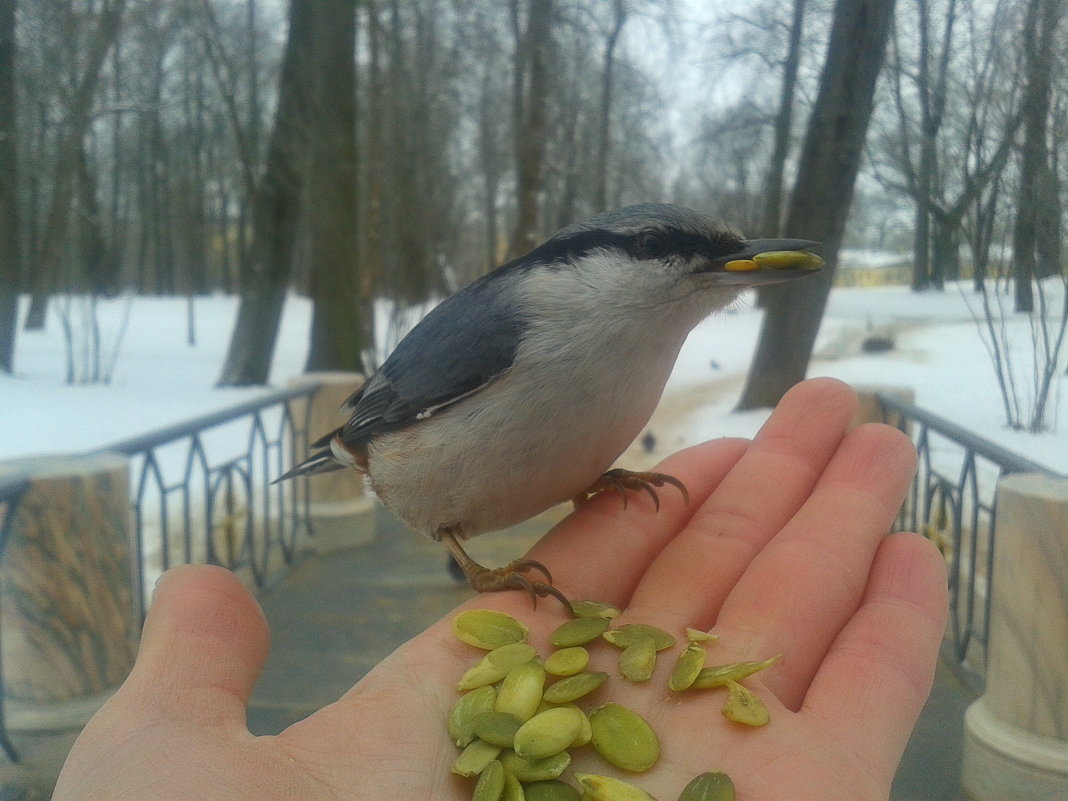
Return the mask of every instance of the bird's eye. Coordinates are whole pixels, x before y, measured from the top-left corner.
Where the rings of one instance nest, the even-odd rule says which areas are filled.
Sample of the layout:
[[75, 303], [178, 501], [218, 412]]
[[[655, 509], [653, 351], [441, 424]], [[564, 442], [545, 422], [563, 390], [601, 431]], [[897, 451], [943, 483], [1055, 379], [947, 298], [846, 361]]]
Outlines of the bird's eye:
[[661, 236], [655, 233], [649, 232], [644, 232], [637, 236], [635, 242], [635, 249], [640, 258], [654, 258], [663, 254], [665, 250], [665, 243]]

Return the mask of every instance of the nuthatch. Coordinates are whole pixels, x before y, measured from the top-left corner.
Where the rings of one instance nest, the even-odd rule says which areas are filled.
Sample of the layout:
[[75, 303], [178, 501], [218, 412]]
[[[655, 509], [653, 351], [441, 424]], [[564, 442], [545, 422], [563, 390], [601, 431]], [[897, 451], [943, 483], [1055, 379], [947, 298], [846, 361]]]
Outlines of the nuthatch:
[[[672, 484], [686, 496], [684, 485], [669, 475], [608, 469], [651, 418], [687, 334], [703, 318], [730, 305], [745, 287], [788, 280], [819, 269], [823, 261], [806, 250], [819, 243], [792, 239], [746, 240], [728, 224], [688, 209], [666, 204], [644, 204], [607, 212], [566, 228], [529, 253], [490, 272], [442, 302], [411, 330], [386, 360], [344, 404], [349, 420], [311, 445], [320, 450], [277, 480], [349, 466], [366, 475], [382, 503], [413, 529], [444, 542], [476, 591], [523, 589], [535, 596], [553, 595], [566, 603], [542, 564], [522, 559], [496, 570], [482, 567], [464, 552], [461, 541], [481, 533], [514, 525], [566, 500], [580, 501], [599, 491], [646, 490], [656, 499], [655, 487]], [[546, 582], [525, 576], [531, 569], [545, 573]]]

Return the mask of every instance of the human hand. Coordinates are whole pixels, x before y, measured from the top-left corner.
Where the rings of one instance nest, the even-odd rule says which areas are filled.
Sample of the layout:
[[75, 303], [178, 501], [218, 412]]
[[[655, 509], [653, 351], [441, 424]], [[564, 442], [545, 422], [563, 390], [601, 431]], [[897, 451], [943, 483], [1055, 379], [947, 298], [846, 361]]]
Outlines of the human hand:
[[[850, 390], [833, 380], [806, 381], [788, 394], [753, 442], [720, 439], [676, 454], [658, 468], [684, 481], [692, 502], [665, 491], [659, 513], [638, 493], [625, 510], [611, 493], [594, 498], [543, 538], [529, 555], [552, 567], [556, 585], [571, 597], [609, 601], [626, 610], [619, 622], [648, 622], [676, 632], [686, 626], [711, 629], [722, 638], [710, 648], [710, 663], [784, 655], [774, 667], [745, 681], [771, 709], [772, 723], [760, 729], [742, 728], [721, 718], [722, 693], [698, 691], [677, 696], [664, 689], [672, 659], [662, 659], [651, 682], [636, 685], [614, 677], [600, 692], [646, 716], [664, 744], [660, 763], [645, 775], [626, 777], [664, 801], [672, 801], [694, 775], [712, 769], [730, 773], [741, 799], [884, 799], [912, 728], [929, 691], [946, 615], [945, 575], [940, 555], [925, 539], [909, 534], [886, 535], [914, 470], [915, 454], [904, 436], [885, 426], [865, 426], [846, 432], [856, 402]], [[245, 725], [246, 704], [267, 653], [268, 632], [261, 610], [237, 579], [220, 568], [189, 566], [169, 570], [157, 587], [134, 670], [78, 738], [59, 779], [54, 801], [149, 799], [469, 799], [471, 782], [448, 774], [457, 751], [445, 732], [444, 720], [456, 698], [455, 681], [480, 655], [453, 637], [448, 616], [397, 650], [339, 700], [274, 736], [252, 736]], [[500, 608], [530, 625], [532, 642], [545, 654], [547, 634], [564, 619], [558, 606], [544, 602], [533, 613], [524, 593], [481, 595], [459, 608]], [[606, 644], [593, 655], [615, 677], [616, 650]], [[575, 752], [574, 769], [605, 773], [604, 762], [587, 762], [581, 750]]]

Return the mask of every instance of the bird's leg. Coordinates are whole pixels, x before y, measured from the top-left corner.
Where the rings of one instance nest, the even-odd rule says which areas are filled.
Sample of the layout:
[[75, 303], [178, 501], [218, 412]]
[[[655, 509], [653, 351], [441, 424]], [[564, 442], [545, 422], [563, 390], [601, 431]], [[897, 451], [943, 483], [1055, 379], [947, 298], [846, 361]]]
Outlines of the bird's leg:
[[[572, 606], [565, 595], [552, 585], [552, 578], [548, 569], [541, 563], [535, 560], [525, 559], [516, 560], [503, 567], [492, 569], [482, 566], [468, 555], [463, 548], [455, 532], [450, 529], [443, 529], [439, 534], [440, 539], [448, 549], [470, 584], [478, 592], [491, 592], [507, 590], [522, 590], [528, 592], [536, 607], [538, 597], [551, 596], [557, 598], [569, 612]], [[533, 570], [542, 573], [547, 581], [528, 578], [525, 573]]]
[[606, 491], [614, 491], [621, 495], [625, 509], [627, 505], [629, 491], [641, 490], [647, 492], [653, 500], [655, 508], [659, 510], [659, 498], [654, 488], [663, 487], [666, 483], [676, 487], [682, 494], [684, 503], [689, 504], [688, 490], [681, 481], [670, 475], [654, 472], [637, 472], [624, 469], [613, 469], [606, 472], [586, 490], [573, 498], [573, 502], [576, 508], [597, 494]]

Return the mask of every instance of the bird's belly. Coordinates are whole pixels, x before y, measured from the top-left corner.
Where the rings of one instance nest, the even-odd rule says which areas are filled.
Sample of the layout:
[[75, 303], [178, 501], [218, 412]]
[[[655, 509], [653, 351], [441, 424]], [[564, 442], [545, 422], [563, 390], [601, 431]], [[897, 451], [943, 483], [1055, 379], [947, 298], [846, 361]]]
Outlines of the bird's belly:
[[425, 422], [375, 439], [369, 449], [369, 473], [372, 486], [384, 505], [414, 529], [434, 536], [443, 528], [456, 528], [466, 537], [514, 525], [585, 491], [636, 437], [658, 401], [662, 384], [649, 393], [650, 398], [621, 397], [580, 386], [545, 391], [545, 397], [532, 397], [528, 383], [522, 396], [510, 397], [507, 375], [495, 389], [495, 403], [487, 408], [477, 394]]

